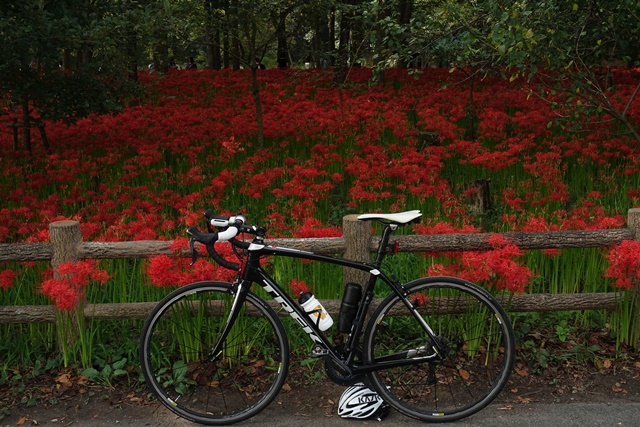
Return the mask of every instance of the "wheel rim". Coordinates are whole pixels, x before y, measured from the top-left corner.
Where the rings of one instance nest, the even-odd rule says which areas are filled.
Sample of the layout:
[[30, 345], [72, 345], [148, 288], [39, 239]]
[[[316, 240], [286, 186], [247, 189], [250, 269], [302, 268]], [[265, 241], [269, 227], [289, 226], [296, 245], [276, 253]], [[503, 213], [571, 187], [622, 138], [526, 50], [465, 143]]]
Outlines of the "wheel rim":
[[170, 409], [185, 418], [205, 424], [228, 423], [240, 421], [254, 415], [268, 405], [278, 393], [284, 381], [288, 364], [288, 348], [281, 323], [275, 326], [270, 319], [276, 314], [251, 293], [221, 352], [216, 355], [209, 354], [224, 326], [233, 297], [229, 287], [208, 287], [181, 295], [167, 302], [154, 316], [143, 346], [144, 351], [143, 360], [145, 378], [158, 398]]
[[513, 337], [508, 320], [501, 309], [492, 307], [485, 296], [459, 284], [437, 283], [429, 283], [411, 287], [410, 299], [436, 334], [439, 345], [447, 354], [437, 356], [432, 349], [434, 344], [418, 325], [417, 320], [409, 315], [397, 315], [407, 310], [398, 298], [387, 299], [376, 312], [373, 325], [367, 335], [369, 352], [366, 356], [368, 362], [402, 352], [413, 351], [412, 357], [423, 357], [424, 363], [384, 370], [370, 374], [371, 381], [388, 403], [407, 415], [425, 420], [454, 420], [473, 414], [493, 400], [507, 381], [513, 365]]

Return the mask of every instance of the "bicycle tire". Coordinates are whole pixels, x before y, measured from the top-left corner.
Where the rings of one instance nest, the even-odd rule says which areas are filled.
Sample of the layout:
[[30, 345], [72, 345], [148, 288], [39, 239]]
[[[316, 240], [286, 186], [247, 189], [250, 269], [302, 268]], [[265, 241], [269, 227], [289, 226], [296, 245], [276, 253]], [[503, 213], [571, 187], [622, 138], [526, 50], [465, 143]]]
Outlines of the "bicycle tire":
[[253, 292], [249, 292], [241, 312], [224, 344], [222, 352], [213, 362], [209, 354], [227, 320], [227, 315], [235, 294], [231, 284], [220, 282], [197, 282], [176, 290], [159, 302], [148, 318], [142, 330], [140, 345], [140, 361], [143, 375], [150, 389], [162, 404], [181, 417], [194, 422], [207, 425], [227, 425], [245, 420], [255, 415], [268, 406], [278, 394], [286, 378], [289, 365], [289, 342], [282, 323], [272, 308]]
[[474, 284], [457, 278], [441, 277], [417, 279], [405, 286], [406, 296], [434, 332], [440, 344], [446, 348], [442, 357], [433, 350], [433, 343], [416, 318], [409, 313], [402, 299], [395, 294], [388, 296], [376, 309], [367, 326], [364, 339], [364, 358], [366, 363], [374, 364], [383, 361], [403, 358], [408, 365], [374, 371], [367, 374], [370, 383], [382, 398], [394, 408], [407, 416], [429, 422], [449, 422], [470, 416], [487, 406], [500, 392], [506, 384], [512, 371], [515, 357], [515, 339], [511, 324], [504, 310], [491, 294]]

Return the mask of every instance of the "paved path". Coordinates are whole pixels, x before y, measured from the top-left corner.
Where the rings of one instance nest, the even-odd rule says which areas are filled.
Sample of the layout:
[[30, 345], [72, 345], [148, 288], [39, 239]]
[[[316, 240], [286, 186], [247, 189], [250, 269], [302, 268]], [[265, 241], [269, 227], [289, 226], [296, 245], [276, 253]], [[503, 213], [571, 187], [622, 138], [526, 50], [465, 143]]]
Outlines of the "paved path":
[[[453, 423], [437, 424], [441, 426], [472, 427], [535, 427], [550, 426], [573, 427], [602, 426], [610, 427], [623, 426], [634, 427], [640, 425], [640, 403], [619, 403], [615, 404], [597, 403], [575, 403], [573, 404], [541, 404], [521, 405], [508, 409], [497, 406], [490, 406], [472, 417]], [[380, 422], [342, 419], [335, 415], [328, 417], [313, 417], [296, 414], [286, 414], [273, 411], [266, 412], [238, 425], [251, 426], [296, 427], [331, 427], [372, 425], [387, 426], [424, 426], [425, 423], [405, 417], [395, 412]], [[118, 425], [127, 426], [150, 426], [175, 427], [194, 426], [194, 424], [179, 420], [164, 413], [157, 413], [152, 422], [126, 424], [126, 421]]]
[[[640, 426], [640, 403], [629, 400], [615, 399], [615, 403], [580, 403], [542, 404], [538, 403], [506, 405], [491, 405], [472, 417], [453, 423], [438, 424], [442, 426], [471, 427], [535, 427], [550, 426], [573, 427], [602, 426], [609, 427], [626, 426], [631, 427]], [[163, 407], [122, 405], [112, 407], [94, 408], [71, 407], [63, 405], [56, 405], [58, 413], [51, 409], [39, 415], [37, 409], [20, 414], [16, 413], [0, 422], [1, 427], [19, 425], [104, 427], [109, 426], [138, 427], [193, 427], [197, 425], [178, 418]], [[242, 426], [292, 427], [373, 426], [424, 426], [425, 424], [393, 412], [381, 422], [342, 419], [336, 415], [326, 415], [325, 410], [321, 408], [310, 408], [296, 412], [282, 410], [276, 402], [260, 414], [245, 422], [235, 425]]]

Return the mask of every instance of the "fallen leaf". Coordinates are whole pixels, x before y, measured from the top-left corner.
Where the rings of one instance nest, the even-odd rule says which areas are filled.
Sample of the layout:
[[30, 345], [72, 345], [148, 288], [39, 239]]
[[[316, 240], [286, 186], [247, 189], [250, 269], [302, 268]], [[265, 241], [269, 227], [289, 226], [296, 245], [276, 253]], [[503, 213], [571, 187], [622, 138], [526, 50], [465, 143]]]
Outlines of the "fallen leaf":
[[70, 374], [60, 374], [56, 380], [57, 383], [63, 385], [67, 387], [71, 387], [73, 385], [71, 381], [70, 382], [71, 378]]
[[605, 360], [603, 363], [603, 367], [608, 369], [609, 368], [611, 367], [611, 361], [609, 360]]
[[290, 385], [288, 384], [284, 384], [281, 389], [282, 392], [290, 392], [292, 389]]
[[20, 418], [16, 424], [17, 425], [23, 425], [28, 419], [25, 417], [21, 417], [23, 418]]
[[519, 376], [523, 377], [527, 377], [529, 374], [528, 370], [516, 368], [514, 369]]
[[626, 390], [622, 388], [620, 383], [616, 383], [612, 388], [612, 391], [616, 393], [626, 393]]
[[462, 379], [466, 381], [468, 381], [470, 377], [470, 376], [469, 372], [463, 369], [459, 369], [459, 373]]

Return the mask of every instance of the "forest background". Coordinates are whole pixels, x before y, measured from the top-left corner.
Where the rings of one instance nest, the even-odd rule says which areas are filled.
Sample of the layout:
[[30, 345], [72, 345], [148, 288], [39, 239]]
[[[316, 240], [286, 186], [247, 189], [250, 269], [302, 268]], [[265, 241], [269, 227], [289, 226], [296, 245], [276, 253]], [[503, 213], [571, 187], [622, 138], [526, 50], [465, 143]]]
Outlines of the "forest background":
[[[426, 220], [413, 233], [534, 231], [623, 227], [628, 208], [640, 207], [638, 65], [640, 50], [640, 6], [634, 1], [360, 1], [150, 1], [29, 0], [0, 6], [0, 89], [2, 93], [0, 243], [48, 240], [48, 223], [58, 219], [80, 219], [85, 240], [178, 239], [207, 207], [225, 213], [247, 212], [251, 222], [265, 222], [273, 236], [339, 236], [341, 217], [352, 212], [422, 209]], [[406, 255], [404, 275], [459, 274], [501, 292], [619, 292], [626, 305], [614, 312], [563, 312], [550, 315], [513, 315], [524, 357], [520, 368], [543, 372], [571, 360], [598, 364], [624, 356], [623, 349], [638, 341], [633, 303], [640, 274], [640, 244], [629, 241], [617, 248], [523, 252], [503, 242], [492, 253]], [[116, 260], [67, 266], [55, 276], [45, 263], [5, 263], [0, 271], [1, 305], [54, 304], [65, 310], [84, 297], [93, 302], [154, 301], [169, 292], [166, 286], [218, 273], [205, 266], [194, 273], [174, 259], [160, 257], [149, 261]], [[88, 378], [109, 382], [116, 377], [136, 378], [137, 322], [94, 322], [74, 348], [61, 348], [53, 325], [2, 325], [0, 382], [16, 384], [25, 376], [66, 365], [78, 367]], [[335, 272], [309, 265], [273, 263], [284, 283], [300, 276], [323, 298], [339, 298], [340, 285]], [[490, 182], [490, 194], [479, 209], [468, 202], [478, 191], [469, 182]], [[198, 71], [183, 70], [193, 57]], [[593, 330], [607, 340], [593, 342]]]

